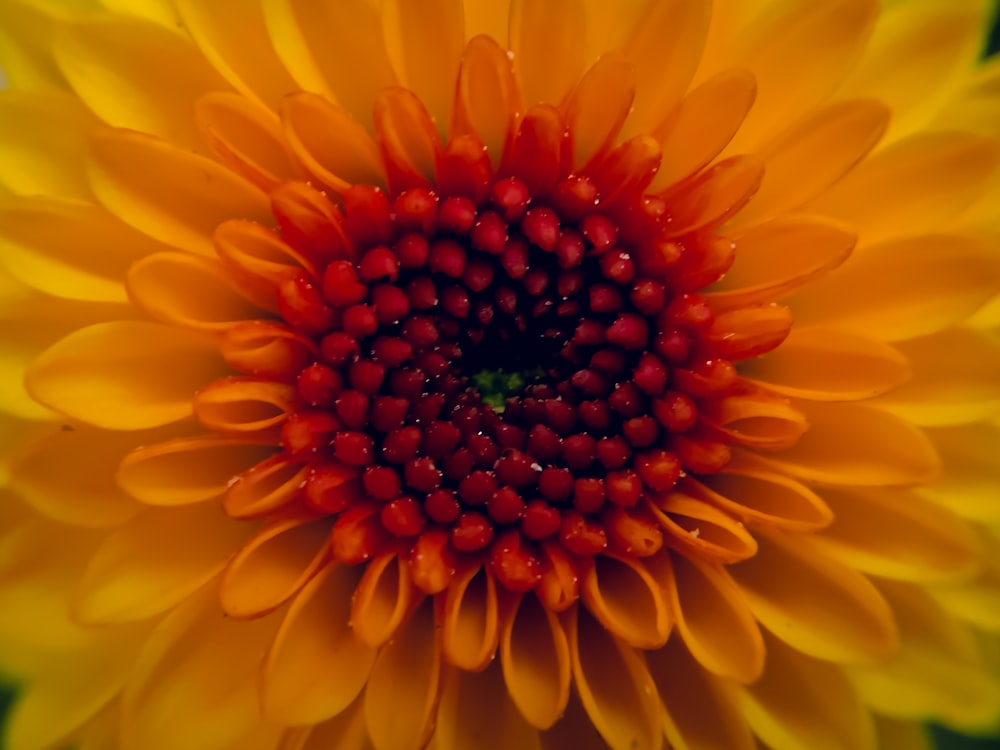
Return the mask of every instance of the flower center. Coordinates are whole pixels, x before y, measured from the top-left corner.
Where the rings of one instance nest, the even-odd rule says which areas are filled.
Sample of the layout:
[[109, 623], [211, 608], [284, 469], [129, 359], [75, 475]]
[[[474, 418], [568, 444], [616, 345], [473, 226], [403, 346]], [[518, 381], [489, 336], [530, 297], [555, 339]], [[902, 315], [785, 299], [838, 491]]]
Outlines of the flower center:
[[486, 562], [507, 589], [527, 592], [562, 562], [604, 553], [647, 556], [663, 547], [656, 508], [684, 474], [718, 472], [730, 459], [727, 437], [706, 415], [739, 385], [730, 350], [706, 301], [694, 292], [719, 278], [732, 261], [732, 243], [709, 227], [675, 236], [668, 200], [642, 193], [653, 172], [612, 181], [571, 174], [537, 195], [515, 176], [484, 182], [474, 160], [436, 185], [395, 189], [392, 197], [369, 184], [348, 187], [336, 205], [312, 191], [329, 223], [314, 222], [298, 198], [272, 197], [283, 241], [312, 261], [313, 275], [290, 271], [277, 285], [277, 309], [290, 330], [314, 352], [284, 382], [295, 382], [296, 402], [281, 429], [282, 456], [309, 464], [302, 494], [310, 509], [334, 517], [331, 551], [343, 563], [356, 564], [393, 549], [409, 559], [417, 587], [431, 594], [443, 589], [463, 556]]

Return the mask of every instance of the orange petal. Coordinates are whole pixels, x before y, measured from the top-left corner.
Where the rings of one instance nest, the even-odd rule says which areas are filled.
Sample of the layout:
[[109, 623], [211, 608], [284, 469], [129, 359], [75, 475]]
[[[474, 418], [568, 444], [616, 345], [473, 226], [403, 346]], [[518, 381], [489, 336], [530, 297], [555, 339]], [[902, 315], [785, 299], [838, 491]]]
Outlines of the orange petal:
[[666, 532], [665, 543], [679, 551], [712, 562], [732, 563], [753, 556], [757, 547], [755, 539], [745, 530], [742, 524], [712, 505], [678, 491], [656, 495], [647, 507]]
[[648, 5], [621, 48], [626, 59], [632, 66], [636, 76], [636, 101], [625, 127], [625, 136], [653, 132], [676, 108], [697, 68], [706, 39], [712, 11], [711, 0], [670, 0]]
[[728, 750], [753, 750], [757, 747], [730, 683], [715, 677], [694, 660], [677, 637], [670, 639], [664, 648], [647, 653], [646, 658], [665, 710], [665, 734], [672, 747], [685, 748], [724, 748]]
[[[276, 750], [328, 750], [333, 747], [342, 750], [375, 750], [368, 735], [363, 713], [363, 700], [359, 697], [347, 708], [326, 721], [318, 724], [311, 724], [287, 730]], [[366, 680], [369, 670], [365, 669], [364, 674]], [[330, 670], [335, 676], [337, 670]]]
[[546, 193], [554, 188], [565, 170], [569, 170], [569, 160], [566, 153], [568, 142], [562, 116], [556, 108], [550, 105], [537, 105], [529, 108], [521, 120], [512, 144], [507, 167], [512, 174], [522, 180], [533, 194], [537, 195]]
[[537, 729], [549, 729], [565, 711], [570, 691], [570, 661], [568, 639], [556, 615], [541, 604], [534, 595], [529, 594], [522, 597], [502, 623], [500, 638], [500, 661], [510, 698], [527, 721]]
[[212, 379], [221, 370], [214, 343], [203, 335], [168, 326], [138, 321], [102, 323], [78, 330], [56, 343], [37, 358], [26, 376], [27, 387], [34, 398], [53, 409], [98, 427], [131, 430], [158, 426], [183, 419], [192, 413], [192, 395], [198, 387]]
[[972, 314], [1000, 290], [1000, 262], [992, 248], [976, 240], [958, 235], [930, 234], [909, 237], [884, 243], [859, 251], [841, 268], [812, 285], [790, 300], [798, 323], [831, 326], [847, 332], [893, 341], [935, 332], [959, 322]]
[[227, 513], [238, 518], [251, 518], [265, 514], [292, 502], [299, 497], [310, 470], [309, 466], [300, 460], [290, 459], [278, 454], [258, 464], [230, 481], [223, 500]]
[[385, 188], [386, 176], [377, 145], [362, 125], [345, 109], [335, 105], [322, 96], [305, 91], [300, 91], [284, 97], [280, 110], [285, 140], [292, 155], [304, 170], [335, 192], [342, 193], [354, 184], [371, 184]]
[[456, 87], [450, 137], [472, 133], [485, 145], [494, 168], [498, 165], [514, 133], [519, 106], [517, 85], [507, 52], [491, 37], [480, 36], [472, 39], [466, 46], [462, 59]]
[[207, 258], [178, 252], [165, 252], [148, 255], [129, 269], [126, 285], [133, 301], [152, 316], [164, 322], [205, 330], [222, 330], [242, 320], [256, 318], [261, 312], [228, 286], [222, 264]]
[[741, 374], [762, 387], [787, 396], [817, 401], [848, 401], [865, 399], [890, 391], [904, 383], [910, 376], [910, 366], [906, 356], [895, 347], [863, 336], [820, 327], [795, 327], [779, 347], [765, 355], [741, 364]]
[[753, 558], [729, 567], [729, 571], [747, 598], [756, 617], [767, 629], [797, 650], [825, 660], [840, 662], [874, 661], [887, 656], [897, 645], [897, 635], [891, 610], [879, 592], [865, 576], [826, 555], [803, 535], [769, 532], [766, 537], [760, 536], [758, 552]]
[[631, 67], [618, 51], [605, 53], [583, 76], [565, 105], [565, 118], [572, 140], [574, 169], [583, 170], [590, 163], [601, 157], [614, 143], [630, 111], [635, 95], [634, 75]]
[[463, 669], [475, 671], [484, 668], [494, 656], [499, 640], [499, 605], [496, 581], [487, 568], [476, 565], [470, 565], [460, 569], [447, 588], [444, 596], [438, 600], [439, 608], [436, 618], [440, 630], [444, 656], [450, 663]]
[[529, 107], [540, 103], [561, 105], [583, 72], [585, 47], [580, 42], [586, 31], [586, 16], [581, 0], [557, 0], [553, 2], [537, 3], [530, 0], [512, 0], [510, 9], [508, 47], [512, 51], [514, 64], [524, 93], [524, 102]]
[[778, 216], [806, 202], [836, 182], [858, 164], [877, 144], [885, 132], [892, 111], [884, 103], [874, 100], [853, 100], [829, 105], [797, 125], [770, 144], [759, 154], [765, 163], [765, 175], [759, 192], [738, 219], [738, 224], [758, 221], [762, 218]]
[[247, 377], [228, 377], [216, 381], [199, 390], [195, 396], [193, 405], [196, 418], [208, 429], [221, 432], [240, 433], [263, 431], [281, 424], [294, 409], [298, 398], [295, 386]]
[[91, 144], [90, 179], [95, 193], [101, 202], [127, 224], [168, 245], [203, 255], [214, 255], [211, 238], [217, 225], [234, 216], [266, 222], [270, 220], [267, 199], [263, 192], [214, 161], [180, 149], [151, 136], [126, 130], [113, 130], [93, 137]]
[[457, 77], [465, 39], [463, 0], [431, 0], [418, 6], [405, 0], [393, 0], [382, 5], [382, 20], [387, 49], [404, 86], [415, 93], [427, 108], [431, 116], [438, 124], [438, 129], [442, 137], [446, 135], [451, 112], [455, 81]]
[[435, 166], [442, 153], [441, 142], [429, 114], [420, 100], [410, 91], [400, 88], [388, 88], [381, 91], [374, 104], [375, 128], [389, 180], [390, 187], [393, 193], [415, 187], [430, 188], [435, 174]]
[[[197, 147], [198, 139], [190, 113], [190, 103], [205, 91], [226, 89], [225, 83], [205, 61], [187, 38], [174, 30], [121, 15], [66, 25], [56, 37], [55, 54], [61, 70], [76, 93], [106, 124], [154, 135], [185, 148]], [[165, 59], [169, 61], [170, 76], [161, 76], [156, 74]]]
[[124, 457], [115, 476], [117, 483], [128, 493], [143, 503], [167, 506], [201, 502], [221, 496], [235, 478], [274, 453], [274, 448], [249, 442], [242, 438], [224, 438], [214, 435], [180, 438], [138, 447]]
[[608, 745], [594, 726], [575, 691], [570, 696], [565, 712], [551, 729], [539, 734], [544, 750], [563, 750], [568, 747], [577, 750], [608, 750]]
[[[173, 608], [216, 576], [223, 568], [227, 560], [251, 532], [250, 525], [228, 518], [216, 504], [204, 503], [174, 508], [150, 508], [115, 531], [104, 540], [87, 566], [72, 603], [73, 614], [83, 622], [93, 624], [119, 623], [145, 619]], [[178, 555], [178, 547], [183, 546], [184, 554]]]
[[862, 750], [875, 750], [874, 735], [871, 717], [839, 667], [801, 655], [773, 638], [766, 638], [767, 664], [762, 678], [752, 686], [740, 689], [741, 708], [755, 734], [769, 746], [777, 748], [799, 747]]
[[391, 639], [408, 615], [415, 596], [408, 565], [394, 551], [372, 559], [365, 566], [363, 575], [356, 587], [352, 599], [350, 622], [356, 637], [371, 648], [378, 648]]
[[802, 413], [787, 400], [762, 392], [750, 392], [720, 398], [703, 411], [704, 423], [726, 436], [728, 442], [764, 450], [778, 450], [792, 446], [808, 429], [808, 425]]
[[668, 229], [669, 236], [676, 236], [721, 225], [741, 210], [751, 199], [759, 187], [763, 174], [763, 165], [752, 156], [736, 156], [715, 165], [676, 188], [669, 196]]
[[[206, 4], [193, 0], [179, 0], [175, 4], [185, 29], [192, 37], [202, 53], [221, 75], [246, 98], [256, 99], [267, 107], [275, 108], [282, 96], [296, 88], [275, 52], [265, 24], [263, 9], [258, 6], [246, 6], [238, 0], [224, 0]], [[232, 33], [234, 28], [240, 29], [237, 34]]]
[[695, 559], [674, 553], [672, 557], [674, 582], [672, 607], [676, 613], [678, 631], [691, 655], [706, 669], [716, 674], [748, 684], [756, 680], [764, 667], [765, 651], [760, 630], [747, 602], [739, 588], [721, 565], [708, 565]]
[[928, 425], [943, 425], [967, 423], [986, 419], [996, 414], [1000, 408], [1000, 345], [994, 336], [962, 328], [956, 328], [899, 343], [896, 347], [909, 360], [913, 375], [905, 384], [878, 399], [886, 408], [913, 423]]
[[174, 610], [158, 624], [135, 661], [122, 697], [121, 731], [119, 740], [124, 747], [140, 747], [146, 750], [170, 750], [176, 748], [176, 735], [163, 727], [183, 726], [188, 747], [232, 747], [260, 722], [256, 682], [259, 661], [246, 655], [265, 651], [278, 623], [275, 617], [267, 617], [252, 621], [238, 621], [220, 616], [216, 589], [209, 587]]
[[[52, 519], [65, 523], [93, 527], [117, 526], [132, 517], [142, 507], [115, 485], [114, 477], [115, 468], [123, 455], [136, 443], [137, 436], [132, 433], [109, 432], [80, 426], [46, 430], [45, 436], [26, 444], [24, 448], [15, 453], [9, 468], [9, 485], [25, 503]], [[28, 438], [27, 426], [17, 426], [18, 437]]]
[[804, 413], [811, 427], [795, 446], [762, 459], [766, 464], [806, 481], [835, 485], [873, 485], [880, 486], [922, 484], [932, 479], [939, 472], [939, 462], [932, 445], [923, 432], [895, 416], [875, 408], [849, 403], [828, 404], [799, 402], [798, 406]]
[[[0, 184], [15, 194], [27, 196], [47, 195], [84, 200], [91, 200], [92, 193], [83, 167], [87, 149], [87, 134], [97, 125], [97, 120], [76, 97], [67, 92], [39, 92], [28, 90], [13, 91], [5, 87], [0, 96], [0, 130], [2, 137], [0, 155], [4, 168], [0, 176]], [[13, 71], [5, 66], [5, 73], [10, 75]]]
[[749, 522], [792, 531], [813, 531], [828, 526], [834, 516], [820, 496], [803, 484], [780, 472], [769, 471], [745, 460], [743, 454], [735, 457], [721, 472], [700, 478], [702, 486], [689, 479], [684, 486], [685, 490], [714, 504], [726, 511]]
[[592, 723], [612, 750], [659, 750], [663, 745], [662, 708], [645, 662], [636, 650], [615, 638], [583, 609], [574, 609], [564, 614], [564, 623], [569, 637], [571, 661], [575, 684], [581, 701]]
[[381, 750], [418, 750], [426, 745], [432, 733], [440, 691], [442, 652], [431, 604], [428, 600], [415, 611], [411, 619], [394, 639], [380, 651], [368, 682], [364, 698], [364, 714], [368, 731], [374, 745]]
[[838, 266], [848, 258], [855, 244], [857, 234], [843, 225], [817, 217], [795, 215], [780, 218], [728, 234], [736, 251], [733, 264], [723, 277], [705, 295], [715, 309], [729, 309], [745, 305], [776, 300]]
[[267, 524], [237, 552], [227, 566], [222, 578], [220, 596], [222, 608], [228, 616], [240, 619], [255, 618], [273, 611], [301, 589], [322, 566], [327, 559], [326, 541], [329, 535], [331, 524], [330, 519], [305, 516], [294, 516], [284, 519], [279, 519]]
[[337, 715], [348, 708], [361, 692], [367, 680], [377, 652], [358, 640], [351, 627], [350, 618], [351, 598], [358, 580], [357, 569], [329, 562], [307, 583], [292, 603], [263, 662], [260, 675], [261, 702], [264, 715], [285, 724], [312, 724]]
[[255, 320], [236, 324], [227, 330], [220, 344], [220, 351], [224, 360], [232, 367], [244, 373], [263, 378], [278, 380], [290, 380], [297, 377], [301, 370], [318, 359], [318, 348], [310, 338], [280, 323]]
[[480, 673], [475, 673], [453, 668], [447, 673], [437, 716], [437, 725], [432, 746], [438, 750], [464, 750], [468, 748], [479, 750], [508, 750], [512, 748], [527, 750], [541, 750], [537, 731], [526, 722], [506, 693], [503, 675], [495, 663]]
[[920, 582], [943, 581], [967, 578], [981, 565], [981, 546], [971, 527], [950, 512], [911, 492], [886, 488], [825, 489], [823, 495], [833, 512], [835, 520], [816, 539], [832, 556], [858, 570], [885, 578]]
[[734, 68], [720, 72], [691, 91], [681, 102], [675, 114], [662, 127], [661, 145], [664, 158], [660, 169], [651, 186], [651, 192], [662, 192], [706, 166], [722, 151], [738, 130], [752, 105], [756, 94], [756, 84], [753, 75], [745, 69]]
[[212, 153], [224, 164], [262, 190], [270, 191], [284, 180], [298, 175], [286, 152], [282, 139], [280, 122], [273, 112], [241, 95], [228, 92], [211, 92], [200, 97], [194, 104], [194, 117], [201, 136]]
[[822, 214], [857, 227], [865, 245], [896, 237], [938, 231], [956, 217], [980, 195], [986, 180], [995, 170], [1000, 159], [1000, 148], [995, 140], [967, 133], [920, 133], [890, 146], [863, 162], [825, 193], [806, 204], [805, 210]]
[[581, 596], [590, 613], [611, 633], [626, 643], [637, 648], [652, 649], [661, 647], [666, 641], [673, 623], [673, 616], [659, 583], [641, 563], [630, 556], [617, 556], [602, 554], [581, 563]]

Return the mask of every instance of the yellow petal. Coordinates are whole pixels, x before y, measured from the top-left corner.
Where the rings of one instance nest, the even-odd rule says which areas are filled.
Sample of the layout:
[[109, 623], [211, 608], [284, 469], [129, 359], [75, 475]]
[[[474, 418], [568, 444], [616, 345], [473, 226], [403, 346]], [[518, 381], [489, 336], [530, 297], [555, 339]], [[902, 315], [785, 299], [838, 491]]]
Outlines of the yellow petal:
[[446, 136], [451, 114], [454, 86], [465, 41], [463, 0], [432, 0], [417, 5], [405, 0], [391, 0], [382, 4], [382, 20], [387, 49], [402, 84], [418, 95], [437, 124], [442, 137]]
[[764, 388], [792, 397], [818, 401], [849, 401], [865, 399], [890, 391], [905, 382], [910, 376], [910, 367], [906, 356], [897, 348], [863, 336], [820, 327], [795, 327], [779, 347], [763, 356], [741, 364], [741, 374]]
[[701, 666], [713, 673], [747, 684], [758, 678], [764, 666], [765, 653], [762, 636], [748, 604], [740, 590], [722, 566], [708, 564], [676, 554], [671, 556], [674, 581], [672, 606], [676, 613], [678, 630], [688, 651]]
[[192, 396], [198, 387], [211, 379], [221, 368], [213, 342], [199, 334], [151, 323], [125, 321], [98, 324], [76, 331], [55, 344], [37, 358], [27, 375], [27, 386], [34, 398], [53, 409], [98, 427], [128, 430], [154, 427], [183, 419], [192, 413]]
[[426, 744], [432, 732], [439, 698], [441, 674], [441, 642], [436, 628], [432, 605], [427, 600], [413, 615], [397, 637], [380, 651], [369, 679], [364, 698], [364, 714], [369, 734], [377, 750], [418, 750]]
[[293, 516], [288, 518], [280, 518], [267, 524], [242, 547], [229, 562], [222, 577], [220, 595], [222, 608], [227, 615], [234, 618], [256, 618], [277, 608], [302, 588], [321, 567], [328, 558], [326, 543], [332, 523], [331, 519], [308, 516]]
[[[207, 503], [168, 509], [150, 508], [115, 531], [104, 540], [87, 566], [72, 603], [74, 616], [87, 624], [102, 624], [142, 620], [164, 612], [177, 605], [217, 575], [230, 557], [252, 530], [249, 525], [227, 517], [218, 505]], [[182, 547], [184, 554], [177, 554]]]
[[47, 195], [88, 200], [91, 195], [84, 168], [87, 134], [98, 122], [75, 98], [65, 93], [55, 92], [40, 92], [0, 90], [0, 160], [4, 165], [0, 178], [0, 185], [18, 195]]
[[979, 543], [971, 528], [950, 512], [911, 492], [886, 488], [871, 489], [826, 489], [822, 494], [834, 512], [834, 522], [815, 539], [833, 556], [858, 570], [885, 578], [923, 582], [968, 578], [980, 565], [981, 551]]
[[628, 556], [621, 557], [603, 554], [581, 563], [581, 596], [590, 613], [610, 632], [628, 644], [637, 648], [652, 649], [661, 647], [666, 641], [673, 623], [673, 614], [656, 579], [640, 562]]
[[692, 90], [681, 102], [677, 111], [664, 127], [661, 145], [664, 156], [662, 165], [650, 188], [654, 193], [663, 190], [698, 171], [718, 155], [735, 135], [754, 102], [757, 85], [752, 74], [745, 69], [733, 68], [719, 73]]
[[892, 135], [896, 137], [912, 130], [933, 115], [954, 88], [963, 81], [982, 53], [985, 35], [991, 21], [992, 5], [984, 0], [944, 3], [933, 0], [919, 0], [915, 2], [897, 3], [884, 10], [864, 56], [837, 95], [873, 97], [885, 102], [892, 111]]
[[179, 20], [170, 0], [99, 0], [99, 5], [117, 14], [122, 14], [146, 20], [168, 27], [175, 27]]
[[195, 253], [212, 256], [213, 252], [211, 237], [216, 226], [223, 221], [236, 217], [269, 223], [271, 219], [267, 198], [261, 191], [212, 160], [184, 151], [151, 136], [124, 130], [105, 131], [91, 140], [90, 178], [95, 192], [101, 202], [126, 223], [166, 244]]
[[872, 719], [839, 667], [809, 658], [794, 651], [773, 638], [767, 638], [767, 663], [763, 677], [752, 686], [741, 689], [741, 700], [743, 711], [755, 734], [775, 750], [791, 750], [795, 748], [808, 748], [812, 750], [876, 750]]
[[376, 650], [362, 643], [352, 631], [350, 620], [351, 598], [358, 580], [357, 570], [329, 562], [306, 585], [292, 603], [264, 660], [260, 677], [262, 707], [265, 716], [289, 724], [317, 723], [345, 711], [362, 691], [375, 660]]
[[878, 591], [866, 577], [826, 555], [805, 536], [770, 531], [766, 537], [759, 535], [759, 548], [756, 557], [729, 567], [729, 571], [747, 598], [756, 617], [771, 632], [796, 649], [821, 659], [840, 662], [857, 662], [877, 660], [889, 654], [897, 646], [897, 636], [891, 610]]
[[738, 223], [749, 223], [767, 217], [777, 216], [804, 203], [833, 184], [847, 173], [873, 149], [884, 133], [890, 118], [890, 109], [880, 101], [862, 99], [832, 104], [801, 122], [766, 147], [760, 155], [765, 160], [765, 176], [759, 192], [739, 217]]
[[278, 117], [272, 112], [242, 95], [230, 92], [211, 92], [200, 97], [194, 104], [194, 117], [202, 139], [218, 160], [262, 190], [269, 191], [279, 185], [283, 180], [300, 176], [286, 153]]
[[226, 0], [204, 3], [193, 0], [178, 0], [175, 4], [180, 18], [202, 53], [226, 81], [243, 94], [256, 99], [274, 109], [283, 95], [295, 89], [295, 85], [276, 54], [269, 38], [262, 11], [256, 3], [248, 5], [237, 0]]
[[631, 108], [635, 93], [634, 74], [630, 65], [618, 52], [609, 52], [601, 57], [582, 77], [565, 105], [566, 123], [571, 134], [574, 168], [583, 171], [589, 163], [595, 162], [609, 150], [619, 133]]
[[864, 49], [878, 14], [878, 3], [874, 0], [838, 0], [824, 3], [796, 2], [777, 3], [769, 13], [760, 13], [755, 21], [739, 31], [729, 62], [750, 69], [758, 83], [757, 103], [730, 147], [732, 153], [744, 152], [759, 146], [764, 139], [796, 122], [800, 116], [822, 102], [850, 70]]
[[384, 188], [387, 183], [378, 146], [360, 123], [347, 111], [319, 95], [306, 92], [296, 92], [285, 97], [282, 101], [280, 111], [285, 140], [293, 156], [306, 171], [332, 190], [342, 193], [354, 184], [372, 184]]
[[[150, 133], [180, 146], [196, 148], [198, 141], [189, 104], [203, 92], [226, 88], [224, 81], [208, 66], [192, 43], [172, 29], [124, 16], [66, 25], [56, 37], [56, 57], [62, 71], [76, 93], [106, 124]], [[158, 74], [165, 66], [169, 69], [169, 75]]]
[[899, 718], [914, 719], [936, 719], [952, 726], [983, 730], [994, 725], [1000, 715], [1000, 680], [985, 666], [983, 654], [969, 628], [959, 623], [947, 612], [913, 585], [881, 583], [884, 596], [890, 601], [899, 626], [901, 639], [900, 648], [891, 660], [876, 667], [854, 667], [848, 673], [864, 701], [882, 713]]
[[362, 577], [353, 593], [350, 617], [351, 627], [359, 640], [374, 649], [389, 641], [402, 624], [409, 613], [415, 593], [407, 563], [394, 553], [389, 553], [367, 561]]
[[913, 375], [907, 383], [880, 398], [879, 402], [889, 410], [916, 424], [933, 425], [961, 424], [986, 419], [1000, 410], [1000, 342], [993, 336], [965, 329], [957, 328], [899, 343], [898, 348], [911, 364]]
[[500, 0], [496, 2], [483, 4], [477, 0], [465, 0], [466, 38], [470, 39], [481, 34], [487, 35], [500, 42], [504, 42], [508, 26], [509, 7], [512, 0]]
[[3, 71], [5, 87], [25, 91], [41, 91], [65, 88], [65, 82], [52, 57], [51, 42], [54, 30], [66, 15], [74, 15], [79, 12], [78, 8], [69, 9], [68, 4], [40, 3], [35, 0], [12, 0], [4, 7], [4, 23], [0, 28], [0, 67]]
[[177, 750], [177, 727], [183, 727], [184, 746], [189, 750], [211, 750], [222, 747], [229, 748], [259, 723], [259, 708], [255, 684], [259, 661], [248, 655], [264, 653], [278, 623], [276, 617], [265, 617], [249, 622], [233, 620], [222, 615], [218, 604], [216, 587], [209, 586], [174, 610], [156, 627], [134, 663], [123, 693], [120, 741], [122, 747], [149, 750]]
[[977, 240], [959, 235], [927, 234], [885, 242], [858, 252], [839, 269], [805, 289], [789, 301], [799, 324], [829, 326], [851, 333], [891, 341], [932, 333], [953, 325], [972, 314], [1000, 289], [1000, 260], [992, 248]]
[[[980, 629], [993, 633], [1000, 631], [1000, 562], [993, 556], [987, 555], [984, 560], [984, 568], [976, 577], [965, 583], [943, 583], [939, 585], [925, 587], [925, 591], [950, 614]], [[986, 537], [986, 544], [992, 543], [995, 538]]]
[[994, 172], [1000, 159], [1000, 150], [995, 140], [967, 133], [920, 133], [895, 143], [866, 160], [826, 192], [805, 205], [805, 210], [822, 214], [845, 222], [857, 228], [865, 245], [896, 237], [938, 231], [967, 208], [980, 193], [987, 178]]
[[694, 660], [678, 638], [672, 638], [664, 648], [646, 653], [650, 672], [655, 682], [665, 710], [665, 733], [670, 746], [683, 750], [699, 750], [703, 748], [724, 748], [728, 750], [753, 750], [757, 747], [746, 720], [743, 716], [731, 684], [715, 677]]
[[223, 438], [213, 435], [180, 438], [138, 447], [123, 458], [116, 475], [116, 482], [127, 492], [145, 504], [169, 506], [200, 502], [220, 497], [236, 477], [273, 454], [274, 448], [246, 442], [239, 438]]
[[503, 622], [500, 638], [500, 661], [510, 698], [527, 721], [538, 729], [549, 729], [565, 711], [570, 692], [570, 660], [568, 639], [556, 615], [543, 606], [533, 594], [521, 598], [519, 605]]
[[444, 657], [452, 664], [466, 670], [480, 670], [494, 657], [499, 639], [499, 605], [496, 581], [487, 568], [469, 564], [454, 577], [446, 590], [445, 596], [438, 600], [440, 608], [437, 615], [437, 621], [440, 628]]
[[832, 404], [799, 402], [798, 406], [804, 413], [811, 427], [796, 446], [760, 459], [765, 463], [805, 481], [834, 485], [870, 485], [883, 486], [923, 484], [934, 478], [939, 471], [939, 462], [933, 447], [922, 431], [897, 417], [884, 411], [861, 405], [845, 403]]
[[474, 673], [455, 668], [450, 669], [445, 679], [437, 720], [437, 728], [429, 750], [465, 750], [472, 747], [478, 750], [507, 750], [514, 748], [529, 750], [540, 750], [541, 746], [537, 731], [528, 724], [507, 695], [502, 674], [498, 666], [494, 664], [482, 672]]
[[512, 0], [510, 9], [508, 47], [513, 53], [513, 60], [523, 91], [525, 106], [542, 103], [561, 105], [583, 72], [585, 47], [579, 41], [586, 36], [586, 18], [581, 0], [558, 0], [554, 2], [539, 3], [528, 0]]
[[590, 720], [612, 750], [659, 750], [663, 745], [662, 708], [645, 662], [637, 651], [610, 634], [581, 607], [567, 612], [563, 619], [569, 638], [572, 668], [577, 692]]
[[34, 676], [31, 683], [17, 699], [5, 720], [4, 746], [10, 750], [30, 750], [34, 748], [64, 746], [68, 735], [114, 698], [121, 689], [132, 665], [146, 629], [118, 628], [101, 634], [102, 638], [85, 648], [63, 654], [41, 674]]
[[97, 527], [116, 526], [132, 516], [142, 507], [115, 485], [114, 472], [122, 457], [136, 442], [137, 436], [130, 433], [112, 433], [83, 426], [67, 427], [55, 431], [21, 451], [11, 467], [11, 485], [33, 508], [54, 519], [66, 523]]
[[974, 521], [995, 522], [1000, 520], [1000, 505], [996, 501], [996, 485], [998, 474], [997, 456], [1000, 449], [1000, 429], [993, 425], [982, 423], [926, 430], [941, 458], [943, 470], [940, 480], [920, 489], [920, 494], [930, 498], [959, 515]]
[[244, 298], [237, 294], [229, 284], [221, 263], [204, 257], [176, 252], [163, 252], [148, 255], [129, 269], [126, 283], [131, 299], [153, 317], [165, 322], [202, 330], [225, 330], [239, 321], [258, 318], [260, 311]]
[[929, 730], [924, 726], [910, 721], [897, 720], [882, 716], [875, 715], [875, 726], [878, 738], [877, 747], [888, 748], [895, 750], [934, 750]]
[[382, 88], [396, 84], [396, 79], [384, 45], [381, 15], [373, 3], [350, 0], [330, 0], [321, 4], [310, 0], [266, 0], [263, 4], [264, 16], [272, 41], [280, 59], [302, 89], [328, 95], [341, 104], [368, 128], [372, 123], [371, 105]]
[[744, 459], [744, 453], [736, 457], [719, 473], [701, 477], [704, 486], [699, 486], [692, 481], [684, 485], [686, 490], [709, 501], [739, 518], [768, 527], [785, 529], [791, 531], [814, 531], [828, 525], [833, 517], [832, 512], [818, 495], [806, 486], [782, 473], [771, 471]]
[[6, 199], [0, 207], [0, 248], [3, 254], [1, 261], [13, 276], [27, 285], [45, 293], [69, 299], [103, 302], [125, 302], [127, 298], [122, 282], [129, 264], [147, 253], [164, 248], [160, 245], [124, 224], [100, 206], [74, 200], [36, 197], [29, 199]]

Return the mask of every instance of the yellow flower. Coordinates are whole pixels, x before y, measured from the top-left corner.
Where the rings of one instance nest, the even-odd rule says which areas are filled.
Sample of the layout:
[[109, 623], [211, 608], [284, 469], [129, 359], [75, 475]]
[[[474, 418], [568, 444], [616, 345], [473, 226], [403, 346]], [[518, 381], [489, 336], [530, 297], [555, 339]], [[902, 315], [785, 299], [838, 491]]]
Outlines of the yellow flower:
[[148, 750], [509, 749], [925, 749], [922, 721], [987, 732], [999, 721], [1000, 495], [1000, 254], [1000, 62], [977, 63], [994, 6], [986, 0], [510, 0], [265, 0], [0, 0], [0, 65], [7, 80], [0, 112], [0, 669], [23, 688], [6, 724], [5, 747]]

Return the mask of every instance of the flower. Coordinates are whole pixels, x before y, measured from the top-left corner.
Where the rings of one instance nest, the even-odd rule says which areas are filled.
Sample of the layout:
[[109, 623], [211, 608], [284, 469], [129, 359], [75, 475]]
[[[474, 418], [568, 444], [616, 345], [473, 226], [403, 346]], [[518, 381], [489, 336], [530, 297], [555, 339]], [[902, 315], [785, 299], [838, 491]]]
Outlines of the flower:
[[1000, 674], [990, 635], [1000, 629], [997, 507], [1000, 386], [998, 220], [997, 63], [976, 64], [992, 3], [853, 0], [581, 2], [196, 2], [3, 2], [2, 154], [3, 500], [0, 523], [0, 666], [25, 687], [6, 725], [7, 747], [238, 750], [545, 748], [921, 748], [928, 718], [964, 730], [991, 730], [1000, 716]]

